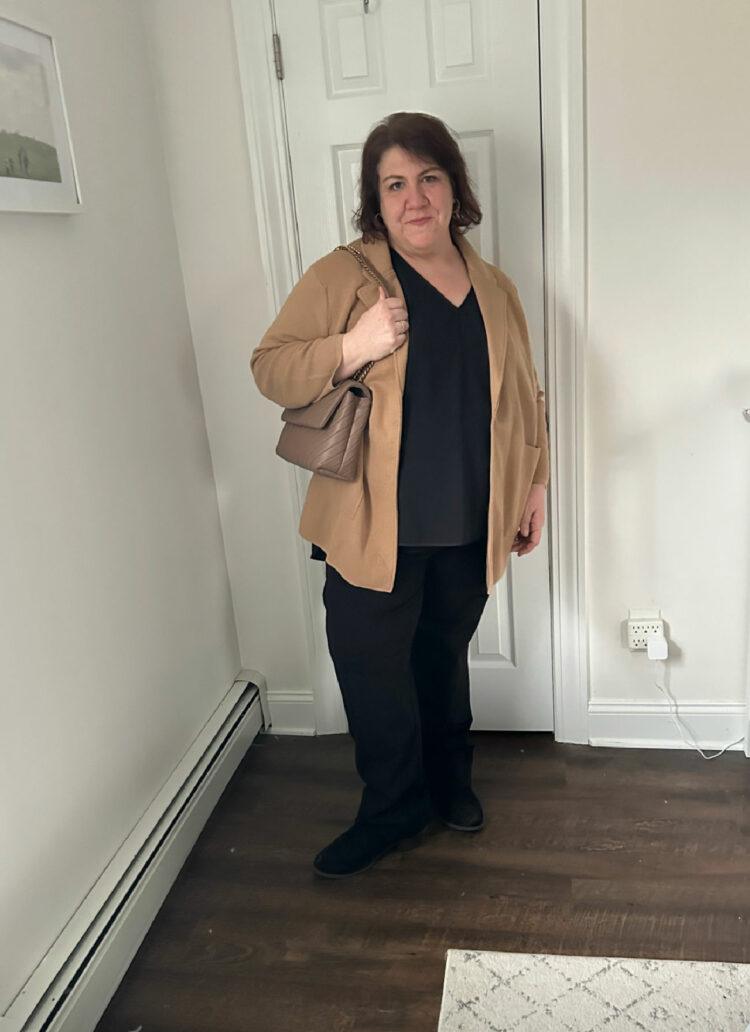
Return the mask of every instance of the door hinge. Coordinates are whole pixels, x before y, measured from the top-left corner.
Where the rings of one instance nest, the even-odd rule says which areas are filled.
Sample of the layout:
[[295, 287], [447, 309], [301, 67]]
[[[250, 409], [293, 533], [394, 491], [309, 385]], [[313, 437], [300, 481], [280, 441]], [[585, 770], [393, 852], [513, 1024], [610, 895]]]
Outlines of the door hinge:
[[278, 34], [274, 33], [272, 37], [273, 44], [274, 62], [276, 71], [277, 79], [282, 80], [284, 79], [284, 71], [280, 37]]

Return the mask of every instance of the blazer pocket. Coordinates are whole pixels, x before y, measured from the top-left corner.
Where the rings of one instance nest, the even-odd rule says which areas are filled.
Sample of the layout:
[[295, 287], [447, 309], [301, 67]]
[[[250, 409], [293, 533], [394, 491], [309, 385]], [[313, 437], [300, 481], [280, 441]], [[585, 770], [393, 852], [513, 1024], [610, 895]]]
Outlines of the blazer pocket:
[[520, 463], [515, 495], [515, 506], [513, 512], [513, 527], [515, 528], [519, 525], [532, 484], [534, 475], [542, 449], [538, 446], [525, 444], [520, 459]]

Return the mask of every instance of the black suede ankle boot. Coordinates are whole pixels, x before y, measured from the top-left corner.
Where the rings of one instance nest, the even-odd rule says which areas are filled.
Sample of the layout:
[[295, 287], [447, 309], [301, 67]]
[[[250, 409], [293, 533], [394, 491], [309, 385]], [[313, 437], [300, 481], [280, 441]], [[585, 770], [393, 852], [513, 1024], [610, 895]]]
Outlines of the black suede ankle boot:
[[319, 876], [329, 878], [343, 878], [357, 874], [369, 868], [389, 853], [397, 849], [403, 841], [415, 837], [422, 830], [421, 826], [412, 830], [401, 830], [387, 825], [381, 826], [363, 823], [355, 824], [336, 838], [316, 856], [313, 862], [314, 871]]
[[450, 828], [464, 832], [476, 832], [482, 829], [484, 822], [484, 816], [480, 801], [471, 789], [467, 787], [453, 789], [444, 799], [436, 800], [435, 804], [437, 812], [441, 820]]

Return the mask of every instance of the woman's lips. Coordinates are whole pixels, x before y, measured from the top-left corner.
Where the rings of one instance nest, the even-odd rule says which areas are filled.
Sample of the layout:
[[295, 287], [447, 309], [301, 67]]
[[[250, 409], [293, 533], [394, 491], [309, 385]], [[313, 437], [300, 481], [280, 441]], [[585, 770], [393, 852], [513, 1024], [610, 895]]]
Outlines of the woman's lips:
[[420, 226], [430, 221], [429, 217], [420, 218], [409, 220], [409, 224], [414, 225]]

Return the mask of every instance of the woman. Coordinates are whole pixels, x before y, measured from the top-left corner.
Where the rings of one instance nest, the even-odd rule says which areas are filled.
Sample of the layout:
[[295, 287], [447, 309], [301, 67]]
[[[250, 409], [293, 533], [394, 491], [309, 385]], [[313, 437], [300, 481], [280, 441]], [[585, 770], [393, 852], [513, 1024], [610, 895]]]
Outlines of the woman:
[[260, 391], [283, 407], [311, 404], [370, 361], [375, 362], [365, 381], [372, 390], [372, 405], [359, 477], [352, 483], [312, 476], [299, 530], [327, 559], [324, 598], [328, 641], [355, 746], [357, 769], [365, 785], [355, 824], [319, 853], [313, 867], [320, 876], [341, 877], [360, 872], [421, 830], [436, 815], [458, 831], [477, 832], [483, 825], [482, 806], [472, 790], [468, 647], [493, 584], [502, 576], [510, 553], [527, 554], [539, 544], [544, 520], [548, 459], [544, 405], [531, 355], [525, 321], [516, 289], [504, 274], [481, 259], [462, 234], [482, 219], [459, 148], [442, 121], [421, 113], [396, 113], [374, 127], [363, 147], [359, 209], [354, 218], [363, 236], [353, 244], [387, 281], [390, 296], [367, 277], [351, 254], [338, 250], [316, 262], [301, 279], [250, 360]]

